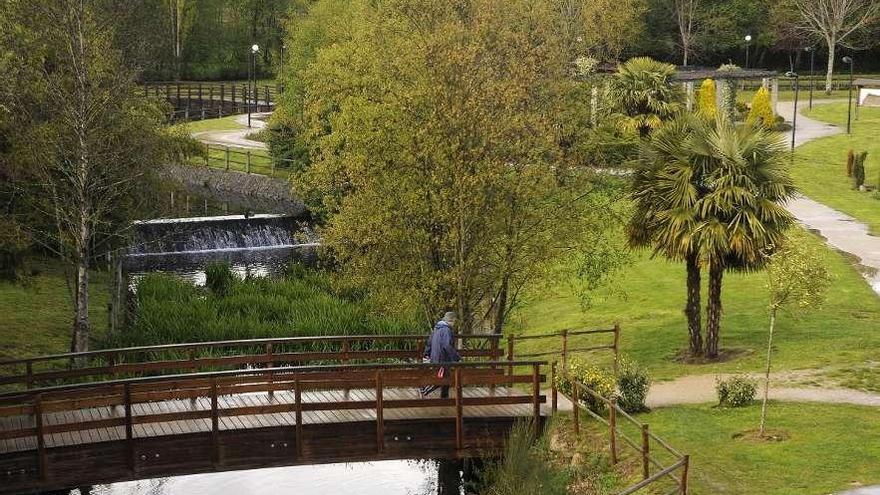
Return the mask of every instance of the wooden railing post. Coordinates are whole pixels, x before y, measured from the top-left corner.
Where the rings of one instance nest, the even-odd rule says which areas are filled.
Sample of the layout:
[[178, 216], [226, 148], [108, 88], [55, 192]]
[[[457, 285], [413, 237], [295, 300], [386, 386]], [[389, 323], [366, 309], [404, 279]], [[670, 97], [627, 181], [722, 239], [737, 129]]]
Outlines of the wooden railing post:
[[42, 399], [41, 394], [34, 395], [33, 410], [36, 432], [37, 449], [38, 457], [38, 467], [39, 479], [45, 480], [47, 476], [47, 462], [45, 448], [45, 440], [43, 428]]
[[251, 154], [250, 150], [247, 150], [246, 155], [246, 171], [249, 175], [251, 172]]
[[130, 384], [126, 383], [124, 386], [124, 402], [125, 424], [125, 433], [127, 460], [129, 470], [133, 473], [135, 472], [135, 454], [133, 438], [133, 426], [132, 409]]
[[538, 433], [540, 418], [540, 368], [539, 364], [535, 363], [532, 365], [532, 369], [533, 401], [533, 412], [534, 432], [537, 437]]
[[300, 379], [297, 377], [294, 381], [295, 404], [296, 428], [296, 446], [298, 458], [302, 456], [303, 450], [302, 405], [301, 389], [300, 384]]
[[382, 370], [378, 370], [376, 373], [376, 407], [377, 429], [377, 449], [380, 454], [384, 451], [384, 418], [383, 403], [384, 399], [383, 394]]
[[176, 97], [178, 109], [181, 104], [181, 89], [180, 84], [178, 81], [176, 84]]
[[[514, 360], [514, 346], [515, 336], [512, 334], [508, 334], [508, 341], [507, 360], [512, 363]], [[513, 376], [513, 366], [511, 363], [508, 367], [508, 375]]]
[[650, 457], [649, 428], [647, 424], [643, 424], [641, 428], [642, 445], [642, 449], [643, 479], [646, 479], [650, 477]]
[[563, 328], [562, 333], [562, 364], [565, 369], [567, 369], [568, 343], [568, 330]]
[[215, 466], [219, 464], [219, 418], [218, 395], [216, 379], [212, 377], [210, 386], [211, 392], [211, 404], [212, 442], [212, 462]]
[[26, 388], [29, 389], [33, 388], [33, 365], [31, 361], [26, 362]]
[[229, 146], [225, 146], [225, 167], [226, 171], [230, 171], [230, 153]]
[[[206, 143], [205, 148], [206, 146], [205, 161], [205, 168], [209, 167], [210, 151], [210, 144]], [[204, 113], [202, 116], [202, 120], [204, 120]]]
[[[273, 360], [273, 342], [266, 343], [267, 365], [270, 369], [275, 367]], [[270, 371], [268, 375], [268, 383], [269, 394], [270, 401], [274, 396], [274, 372]]]
[[461, 368], [456, 367], [454, 371], [455, 391], [456, 427], [456, 448], [459, 452], [464, 448], [463, 441], [463, 413]]
[[620, 328], [619, 324], [615, 324], [614, 329], [614, 339], [613, 343], [614, 361], [613, 365], [614, 367], [614, 373], [615, 377], [619, 376], [619, 346]]
[[617, 401], [615, 397], [610, 400], [609, 413], [609, 423], [610, 447], [611, 461], [612, 465], [616, 465], [618, 461], [617, 450], [617, 438], [616, 434], [617, 412]]
[[579, 418], [580, 414], [579, 411], [580, 407], [579, 396], [579, 388], [577, 383], [567, 375], [567, 372], [564, 372], [564, 376], [570, 381], [572, 389], [573, 414], [573, 418], [575, 435], [579, 435]]
[[557, 411], [558, 403], [558, 391], [556, 383], [556, 368], [557, 364], [555, 360], [551, 364], [551, 376], [550, 380], [551, 394], [551, 412], [555, 415]]
[[220, 85], [220, 106], [222, 112], [223, 104], [224, 100], [225, 102], [225, 83], [224, 83]]
[[689, 463], [689, 455], [683, 455], [683, 469], [681, 478], [680, 489], [680, 495], [688, 495], [688, 485]]

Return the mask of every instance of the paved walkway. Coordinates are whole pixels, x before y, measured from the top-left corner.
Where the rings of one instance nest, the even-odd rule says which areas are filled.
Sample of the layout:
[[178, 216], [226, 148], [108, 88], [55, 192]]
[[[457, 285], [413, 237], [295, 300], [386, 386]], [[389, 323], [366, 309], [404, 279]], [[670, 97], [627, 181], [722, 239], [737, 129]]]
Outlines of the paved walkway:
[[[252, 127], [234, 130], [214, 131], [206, 131], [194, 133], [193, 137], [203, 142], [213, 144], [224, 146], [253, 149], [268, 150], [267, 144], [259, 141], [247, 139], [247, 135], [258, 131], [266, 127], [266, 120], [271, 113], [251, 113], [251, 123]], [[248, 115], [244, 114], [236, 117], [235, 121], [242, 126], [247, 126]]]
[[[829, 245], [857, 258], [863, 275], [874, 290], [880, 295], [880, 237], [870, 235], [867, 226], [847, 215], [806, 197], [799, 197], [788, 204], [789, 209], [801, 224], [823, 236]], [[796, 147], [812, 140], [844, 132], [839, 127], [807, 118], [799, 113], [795, 141]], [[788, 121], [792, 120], [794, 106], [792, 102], [780, 102], [778, 106], [779, 113]], [[826, 100], [824, 101], [814, 101], [814, 105], [840, 102], [842, 100]], [[803, 111], [808, 106], [799, 104], [799, 110]], [[787, 135], [790, 143], [791, 131]]]
[[859, 488], [840, 493], [837, 495], [880, 495], [880, 486], [875, 486], [873, 487], [867, 487]]

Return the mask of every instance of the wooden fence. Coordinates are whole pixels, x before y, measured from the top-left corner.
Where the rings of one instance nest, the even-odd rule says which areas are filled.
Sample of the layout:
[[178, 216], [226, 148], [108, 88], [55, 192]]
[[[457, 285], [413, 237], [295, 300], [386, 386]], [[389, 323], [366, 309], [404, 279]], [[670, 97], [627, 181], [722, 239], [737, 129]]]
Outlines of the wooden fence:
[[285, 169], [283, 175], [288, 175], [296, 162], [295, 160], [275, 157], [263, 150], [242, 148], [209, 144], [205, 144], [204, 166], [214, 168], [237, 171], [248, 173], [258, 173], [264, 175], [277, 176], [280, 168]]
[[247, 112], [249, 107], [252, 112], [267, 112], [272, 110], [277, 102], [278, 90], [274, 85], [258, 85], [230, 82], [150, 82], [142, 85], [143, 96], [166, 100], [173, 103], [175, 109], [169, 116], [170, 120], [180, 121], [203, 120], [209, 118], [218, 118]]

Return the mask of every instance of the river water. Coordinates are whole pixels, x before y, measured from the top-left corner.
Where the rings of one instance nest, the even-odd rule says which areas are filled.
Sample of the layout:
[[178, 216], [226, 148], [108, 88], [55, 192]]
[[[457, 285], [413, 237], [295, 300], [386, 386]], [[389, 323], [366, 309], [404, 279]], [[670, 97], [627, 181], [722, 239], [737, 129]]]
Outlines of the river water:
[[[379, 461], [375, 462], [285, 467], [191, 475], [117, 483], [110, 485], [99, 485], [83, 491], [91, 495], [263, 495], [272, 494], [327, 495], [347, 494], [370, 495], [466, 495], [463, 464], [455, 461], [415, 460]], [[82, 493], [75, 489], [71, 494]]]

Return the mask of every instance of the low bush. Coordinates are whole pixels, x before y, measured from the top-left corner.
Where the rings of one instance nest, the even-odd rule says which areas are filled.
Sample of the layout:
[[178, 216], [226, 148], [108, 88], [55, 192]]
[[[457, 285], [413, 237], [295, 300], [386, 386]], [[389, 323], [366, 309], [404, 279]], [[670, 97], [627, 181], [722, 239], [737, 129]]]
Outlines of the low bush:
[[[616, 397], [616, 381], [614, 375], [610, 372], [595, 366], [589, 365], [578, 359], [572, 359], [568, 365], [567, 374], [561, 373], [557, 375], [557, 388], [568, 397], [573, 397], [573, 387], [570, 380], [575, 380], [592, 390], [605, 399], [610, 399]], [[607, 409], [606, 403], [590, 394], [579, 392], [580, 401], [590, 410], [598, 414], [604, 413]]]
[[210, 263], [205, 267], [206, 279], [206, 287], [216, 296], [226, 296], [235, 282], [236, 278], [228, 263]]
[[618, 403], [622, 409], [629, 413], [647, 411], [646, 400], [650, 388], [651, 382], [647, 369], [641, 366], [637, 363], [627, 358], [623, 358], [620, 362], [619, 373], [617, 381], [618, 387]]
[[540, 448], [533, 443], [534, 434], [530, 423], [522, 422], [516, 424], [509, 435], [502, 458], [488, 465], [482, 473], [484, 487], [478, 492], [485, 495], [563, 495], [567, 494], [568, 475], [564, 470], [552, 465], [544, 456]]
[[755, 380], [752, 379], [745, 375], [735, 375], [726, 379], [719, 378], [716, 382], [716, 389], [719, 400], [719, 405], [731, 407], [743, 407], [752, 403], [755, 398], [757, 389]]

